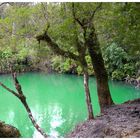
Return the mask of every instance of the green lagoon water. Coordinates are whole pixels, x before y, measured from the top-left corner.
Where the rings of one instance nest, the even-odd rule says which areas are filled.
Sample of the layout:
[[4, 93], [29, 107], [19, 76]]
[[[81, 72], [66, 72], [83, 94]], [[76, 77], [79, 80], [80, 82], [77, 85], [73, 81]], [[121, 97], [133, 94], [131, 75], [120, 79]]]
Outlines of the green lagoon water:
[[[87, 111], [86, 107], [84, 90], [83, 83], [83, 77], [79, 76], [60, 74], [31, 73], [27, 73], [23, 74], [20, 74], [18, 77], [23, 89], [23, 91], [27, 98], [27, 101], [38, 124], [52, 137], [63, 137], [74, 128], [76, 124], [85, 120], [87, 116]], [[0, 120], [4, 121], [9, 124], [13, 125], [19, 129], [23, 137], [42, 137], [34, 128], [23, 106], [18, 99], [1, 87], [0, 88]], [[117, 104], [123, 103], [125, 101], [134, 99], [140, 97], [140, 90], [133, 87], [134, 86], [127, 85], [121, 82], [114, 82], [110, 81], [109, 83], [112, 96], [113, 100]], [[92, 99], [92, 102], [94, 110], [94, 115], [98, 115], [100, 111], [96, 89], [96, 85], [95, 78], [91, 77], [90, 80], [90, 87]], [[0, 81], [9, 87], [15, 90], [14, 85], [12, 79], [10, 75], [0, 75]]]

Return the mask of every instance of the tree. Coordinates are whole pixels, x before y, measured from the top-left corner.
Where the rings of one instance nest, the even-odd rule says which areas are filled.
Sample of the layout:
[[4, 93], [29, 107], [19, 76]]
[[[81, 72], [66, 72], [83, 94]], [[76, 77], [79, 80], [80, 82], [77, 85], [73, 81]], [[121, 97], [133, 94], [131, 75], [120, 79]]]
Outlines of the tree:
[[[86, 100], [88, 111], [88, 119], [92, 119], [94, 118], [93, 113], [92, 105], [91, 100], [90, 92], [88, 84], [89, 79], [88, 76], [88, 69], [86, 59], [85, 60], [86, 49], [85, 47], [81, 47], [81, 45], [78, 37], [77, 30], [75, 30], [76, 32], [76, 37], [75, 44], [76, 42], [75, 48], [77, 49], [78, 53], [78, 55], [75, 54], [67, 50], [66, 52], [63, 48], [62, 50], [61, 47], [52, 39], [48, 33], [48, 31], [50, 24], [49, 24], [47, 28], [44, 32], [43, 34], [39, 35], [36, 37], [39, 42], [42, 40], [47, 42], [48, 46], [55, 54], [60, 55], [64, 57], [72, 59], [78, 62], [81, 66], [83, 70], [84, 74], [84, 85], [86, 96]], [[75, 27], [75, 22], [73, 24]]]
[[81, 55], [77, 56], [79, 55], [76, 55], [69, 51], [66, 51], [60, 48], [57, 43], [54, 42], [50, 37], [47, 32], [47, 30], [43, 33], [45, 34], [39, 35], [36, 37], [39, 42], [42, 40], [47, 42], [48, 46], [55, 54], [60, 55], [64, 57], [70, 58], [80, 63], [82, 66], [84, 73], [84, 84], [86, 96], [86, 100], [88, 109], [88, 119], [92, 119], [94, 118], [93, 116], [93, 112], [92, 107], [90, 94], [88, 84], [88, 74], [86, 65], [87, 65], [86, 61], [85, 60], [85, 56]]
[[133, 62], [132, 58], [128, 55], [125, 50], [117, 45], [118, 44], [113, 43], [112, 44], [107, 47], [108, 48], [103, 48], [104, 51], [103, 52], [104, 59], [108, 73], [108, 74], [112, 79], [119, 80], [124, 80], [125, 77], [129, 75], [130, 77], [134, 75], [136, 68], [135, 64]]
[[76, 16], [75, 7], [73, 3], [73, 9], [74, 18], [81, 27], [81, 29], [83, 29], [84, 38], [85, 40], [85, 44], [87, 48], [92, 61], [93, 68], [95, 73], [97, 84], [97, 88], [99, 100], [101, 107], [105, 106], [106, 105], [111, 105], [113, 102], [110, 93], [108, 83], [108, 76], [105, 68], [103, 59], [102, 54], [100, 49], [100, 45], [98, 40], [93, 21], [95, 13], [101, 8], [101, 3], [94, 9], [96, 10], [88, 11], [88, 12], [92, 14], [89, 16], [82, 16], [82, 18], [81, 19]]
[[[88, 11], [89, 6], [90, 5], [86, 3], [85, 5], [77, 3], [77, 5], [76, 7], [80, 9], [75, 10], [75, 4], [70, 4], [66, 5], [65, 3], [65, 13], [66, 11], [64, 18], [60, 19], [65, 21], [66, 15], [67, 14], [66, 10], [69, 10], [70, 14], [70, 18], [69, 21], [72, 18], [75, 22], [76, 23], [78, 23], [78, 29], [77, 28], [76, 32], [78, 31], [78, 35], [77, 32], [75, 37], [74, 35], [74, 37], [79, 39], [80, 40], [76, 42], [74, 46], [77, 50], [79, 55], [78, 56], [72, 52], [61, 49], [63, 47], [61, 47], [52, 39], [48, 33], [48, 29], [45, 30], [44, 33], [36, 37], [39, 42], [42, 40], [46, 41], [48, 45], [49, 48], [56, 54], [73, 59], [81, 64], [84, 72], [85, 78], [88, 73], [87, 72], [87, 63], [85, 60], [85, 59], [87, 48], [91, 59], [97, 81], [97, 89], [99, 97], [99, 101], [101, 106], [102, 107], [106, 105], [110, 105], [112, 104], [112, 100], [110, 94], [108, 83], [108, 79], [106, 69], [105, 71], [104, 63], [100, 49], [99, 43], [97, 37], [94, 27], [93, 20], [94, 16], [97, 11], [101, 6], [101, 4], [100, 3], [97, 7], [96, 6], [94, 11], [90, 8]], [[71, 22], [67, 24], [69, 24], [75, 29], [76, 27], [74, 23], [73, 27], [72, 23]], [[86, 15], [88, 14], [86, 13], [92, 13], [90, 17]], [[79, 19], [76, 15], [76, 12], [78, 13], [80, 18]], [[82, 41], [78, 38], [80, 37], [83, 38], [84, 41]], [[83, 14], [81, 17], [81, 12], [79, 15], [79, 13], [81, 10]], [[63, 37], [65, 37], [65, 33], [63, 31]], [[84, 79], [88, 79], [84, 81], [86, 81], [89, 79], [87, 78]], [[78, 45], [76, 43], [79, 42]], [[51, 26], [53, 25], [48, 24]], [[80, 24], [80, 29], [79, 27]], [[81, 36], [82, 33], [82, 37]]]

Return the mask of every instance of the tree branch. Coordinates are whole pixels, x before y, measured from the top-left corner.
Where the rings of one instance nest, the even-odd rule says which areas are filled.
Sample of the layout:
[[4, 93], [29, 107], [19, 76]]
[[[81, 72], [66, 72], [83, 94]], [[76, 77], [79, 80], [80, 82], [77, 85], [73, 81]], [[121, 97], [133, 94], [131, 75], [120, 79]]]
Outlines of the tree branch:
[[[75, 54], [69, 51], [64, 50], [60, 48], [58, 44], [54, 41], [53, 40], [48, 34], [48, 32], [49, 24], [46, 30], [45, 30], [43, 34], [36, 36], [37, 41], [40, 43], [40, 41], [44, 41], [47, 42], [48, 46], [55, 54], [60, 55], [64, 57], [66, 57], [72, 59], [76, 61], [79, 61], [79, 56], [78, 56]], [[43, 7], [43, 4], [42, 5]]]
[[76, 35], [75, 40], [75, 46], [79, 54], [79, 56], [78, 54], [79, 58], [81, 58], [85, 57], [86, 50], [86, 46], [85, 43], [81, 42], [79, 39], [77, 30], [78, 30], [76, 27], [76, 22], [74, 19], [74, 25], [76, 29], [76, 33], [74, 34]]
[[24, 95], [23, 94], [21, 86], [18, 81], [16, 75], [16, 73], [12, 73], [12, 75], [15, 85], [16, 90], [17, 90], [20, 95]]
[[14, 95], [19, 98], [19, 95], [14, 91], [8, 88], [7, 86], [0, 82], [0, 86], [1, 86], [5, 89], [10, 92]]
[[20, 85], [18, 80], [16, 76], [16, 73], [12, 73], [13, 78], [15, 85], [16, 89], [18, 93], [17, 93], [10, 89], [0, 82], [0, 86], [1, 86], [5, 89], [10, 92], [14, 95], [21, 101], [25, 108], [32, 123], [37, 130], [37, 131], [41, 133], [41, 135], [45, 137], [45, 138], [49, 137], [47, 135], [41, 128], [37, 123], [34, 118], [30, 109], [27, 103], [26, 98], [23, 93], [22, 90], [21, 85]]
[[41, 39], [42, 41], [46, 41], [48, 45], [48, 46], [55, 54], [70, 58], [77, 61], [79, 58], [78, 56], [73, 53], [69, 51], [66, 51], [60, 48], [58, 44], [54, 42], [48, 34], [46, 30], [42, 35], [40, 35], [36, 36], [36, 38], [40, 43]]
[[83, 24], [76, 16], [75, 10], [75, 6], [73, 2], [72, 4], [72, 12], [74, 20], [83, 28], [84, 25]]
[[95, 14], [102, 6], [102, 2], [100, 3], [98, 3], [100, 4], [96, 7], [91, 16], [89, 22], [92, 20]]
[[76, 16], [74, 3], [72, 3], [72, 12], [74, 20], [83, 28], [84, 31], [86, 29], [83, 27], [87, 27], [85, 26], [90, 23], [94, 17], [95, 13], [101, 8], [102, 4], [103, 3], [99, 3], [99, 4], [92, 13], [91, 17], [88, 19], [83, 19], [82, 23]]

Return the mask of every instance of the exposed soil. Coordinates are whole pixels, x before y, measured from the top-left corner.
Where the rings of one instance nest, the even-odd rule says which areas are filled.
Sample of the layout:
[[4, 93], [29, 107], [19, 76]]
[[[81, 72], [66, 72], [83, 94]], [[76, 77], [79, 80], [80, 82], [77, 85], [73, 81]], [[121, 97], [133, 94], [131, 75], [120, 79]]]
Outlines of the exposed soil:
[[77, 125], [75, 128], [67, 137], [84, 138], [96, 138], [96, 137], [100, 138], [109, 137], [116, 138], [129, 137], [133, 138], [138, 137], [140, 138], [140, 99], [136, 99], [138, 100], [130, 101], [120, 105], [112, 105], [114, 106], [104, 108], [104, 112], [93, 120], [89, 120]]

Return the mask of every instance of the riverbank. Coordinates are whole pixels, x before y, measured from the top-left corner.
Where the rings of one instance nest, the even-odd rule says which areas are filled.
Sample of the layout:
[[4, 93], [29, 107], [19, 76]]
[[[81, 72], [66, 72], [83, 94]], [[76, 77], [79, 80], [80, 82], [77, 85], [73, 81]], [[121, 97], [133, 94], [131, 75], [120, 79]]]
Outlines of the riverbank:
[[120, 105], [114, 105], [110, 107], [106, 108], [104, 108], [104, 113], [101, 114], [101, 116], [97, 117], [93, 120], [89, 120], [81, 123], [77, 125], [73, 131], [65, 137], [80, 138], [98, 138], [96, 137], [103, 138], [107, 137], [118, 138], [125, 138], [123, 137], [132, 138], [139, 137], [140, 139], [140, 99], [136, 99], [138, 100], [130, 101]]
[[[123, 82], [129, 85], [131, 85], [135, 87], [136, 88], [140, 88], [140, 77], [135, 77], [137, 78], [131, 77], [133, 78], [129, 77], [125, 77], [127, 78], [124, 78], [124, 80], [120, 80]], [[44, 72], [47, 73], [45, 72], [50, 73], [55, 73], [53, 72], [57, 73], [58, 72], [52, 69], [48, 69], [48, 67], [45, 71], [45, 69], [42, 69], [38, 67], [36, 68], [28, 68], [24, 69], [21, 71], [22, 70], [18, 71], [17, 72], [17, 73], [21, 73], [32, 72]], [[11, 73], [10, 69], [9, 71], [0, 71], [0, 75], [7, 74], [11, 74]], [[67, 73], [67, 72], [63, 74], [79, 75], [76, 73], [71, 73], [69, 72]], [[92, 76], [94, 75], [89, 75]]]
[[[21, 73], [32, 72], [37, 72], [42, 71], [38, 68], [27, 68], [20, 70], [16, 70], [17, 73]], [[0, 75], [7, 74], [11, 74], [11, 70], [6, 70], [4, 71], [0, 70]]]

